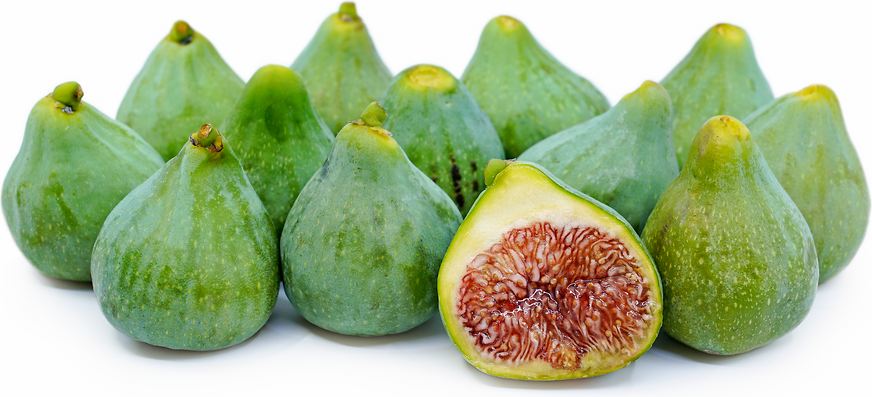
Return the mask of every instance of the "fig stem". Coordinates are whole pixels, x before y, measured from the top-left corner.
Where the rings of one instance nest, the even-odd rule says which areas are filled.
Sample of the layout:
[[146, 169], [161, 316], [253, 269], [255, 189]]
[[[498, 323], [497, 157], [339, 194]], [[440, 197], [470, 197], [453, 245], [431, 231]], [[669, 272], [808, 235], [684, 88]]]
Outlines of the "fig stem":
[[210, 151], [215, 152], [220, 152], [223, 148], [223, 139], [218, 130], [212, 127], [212, 125], [207, 123], [201, 126], [199, 130], [191, 135], [189, 139], [192, 145], [205, 148]]
[[361, 115], [361, 120], [369, 126], [374, 127], [382, 127], [382, 123], [386, 118], [386, 111], [381, 105], [376, 102], [370, 103]]
[[189, 24], [184, 21], [180, 20], [175, 22], [172, 29], [170, 33], [170, 39], [180, 44], [184, 45], [190, 43], [193, 35], [194, 31]]
[[510, 164], [515, 161], [513, 160], [492, 159], [488, 161], [483, 172], [484, 172], [485, 182], [486, 186], [490, 187], [493, 183], [497, 175], [501, 172]]
[[339, 11], [339, 15], [341, 19], [345, 20], [346, 18], [351, 20], [355, 20], [359, 18], [356, 10], [356, 6], [354, 2], [343, 2], [340, 6]]
[[82, 87], [76, 82], [72, 81], [70, 82], [62, 83], [55, 88], [51, 95], [54, 100], [64, 105], [71, 110], [67, 112], [77, 111], [81, 102], [83, 95]]

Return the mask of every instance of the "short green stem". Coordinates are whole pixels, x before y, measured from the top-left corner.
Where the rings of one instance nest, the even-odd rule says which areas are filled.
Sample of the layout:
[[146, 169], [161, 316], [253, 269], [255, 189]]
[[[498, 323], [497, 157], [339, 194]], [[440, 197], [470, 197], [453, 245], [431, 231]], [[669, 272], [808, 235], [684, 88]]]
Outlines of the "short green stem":
[[220, 152], [223, 148], [223, 138], [217, 129], [213, 128], [212, 125], [207, 123], [202, 126], [199, 130], [190, 136], [190, 141], [192, 145], [205, 148], [210, 151], [215, 152]]
[[82, 100], [83, 94], [81, 86], [76, 82], [71, 81], [58, 85], [52, 93], [52, 98], [56, 101], [64, 105], [72, 111], [77, 111]]
[[361, 115], [361, 120], [369, 126], [374, 127], [382, 127], [382, 123], [386, 118], [386, 111], [381, 105], [376, 102], [372, 102], [363, 112]]
[[184, 21], [180, 20], [175, 22], [172, 29], [170, 33], [170, 38], [175, 42], [184, 45], [190, 43], [191, 40], [194, 33], [194, 30]]
[[493, 183], [498, 174], [504, 170], [507, 166], [516, 160], [510, 159], [511, 160], [496, 159], [491, 159], [486, 165], [484, 172], [485, 182], [486, 186], [490, 187]]
[[340, 5], [339, 14], [340, 18], [344, 20], [348, 19], [349, 21], [359, 19], [358, 15], [356, 11], [356, 7], [355, 3], [351, 2], [345, 2]]

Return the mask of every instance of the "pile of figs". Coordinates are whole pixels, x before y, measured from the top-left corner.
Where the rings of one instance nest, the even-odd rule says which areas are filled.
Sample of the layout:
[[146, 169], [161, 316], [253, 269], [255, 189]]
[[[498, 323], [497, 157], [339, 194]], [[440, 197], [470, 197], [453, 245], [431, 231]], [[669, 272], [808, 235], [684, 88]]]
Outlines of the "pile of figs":
[[775, 98], [759, 67], [746, 31], [726, 23], [712, 27], [661, 82], [646, 81], [611, 107], [604, 95], [549, 54], [519, 20], [501, 15], [486, 24], [474, 56], [460, 79], [436, 65], [415, 65], [393, 77], [380, 58], [354, 3], [344, 3], [321, 27], [291, 67], [264, 65], [245, 84], [201, 32], [179, 20], [149, 56], [112, 119], [84, 101], [82, 86], [68, 81], [37, 102], [28, 118], [23, 144], [2, 185], [2, 209], [14, 240], [35, 268], [51, 278], [91, 282], [104, 317], [119, 331], [136, 340], [173, 349], [216, 350], [245, 341], [266, 324], [282, 287], [297, 311], [311, 324], [341, 334], [373, 336], [404, 332], [440, 313], [445, 329], [468, 362], [484, 372], [501, 377], [544, 380], [594, 376], [622, 368], [646, 353], [662, 329], [676, 340], [708, 354], [731, 355], [758, 348], [792, 331], [809, 312], [818, 286], [847, 267], [863, 239], [870, 210], [868, 187], [834, 92], [818, 84]]

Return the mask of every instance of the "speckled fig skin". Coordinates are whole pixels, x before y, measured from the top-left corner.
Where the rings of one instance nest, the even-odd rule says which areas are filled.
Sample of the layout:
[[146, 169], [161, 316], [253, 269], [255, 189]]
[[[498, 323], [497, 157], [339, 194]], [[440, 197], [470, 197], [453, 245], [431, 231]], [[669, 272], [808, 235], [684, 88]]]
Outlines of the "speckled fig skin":
[[694, 141], [685, 167], [659, 200], [642, 235], [643, 241], [657, 264], [663, 282], [665, 303], [664, 330], [672, 337], [691, 347], [711, 354], [728, 355], [745, 352], [764, 345], [784, 335], [796, 327], [808, 313], [814, 299], [819, 275], [814, 242], [809, 228], [797, 207], [777, 181], [746, 127], [730, 116], [717, 116], [705, 123]]
[[222, 121], [232, 109], [244, 86], [243, 82], [221, 57], [215, 48], [207, 38], [183, 21], [177, 21], [171, 31], [154, 49], [131, 84], [118, 109], [117, 120], [133, 128], [167, 160], [177, 155], [190, 131], [195, 131], [207, 120]]
[[265, 324], [276, 302], [279, 285], [279, 258], [276, 234], [271, 219], [247, 179], [238, 159], [217, 131], [207, 124], [194, 134], [180, 152], [149, 179], [130, 193], [109, 215], [94, 246], [91, 267], [94, 291], [104, 316], [119, 331], [136, 340], [173, 349], [192, 350], [216, 350], [237, 344], [249, 338]]
[[410, 162], [398, 144], [381, 125], [385, 113], [373, 102], [358, 121], [349, 124], [339, 132], [327, 161], [306, 185], [288, 215], [281, 241], [284, 289], [294, 306], [306, 320], [324, 329], [343, 334], [369, 336], [399, 333], [417, 326], [433, 316], [437, 310], [436, 278], [442, 258], [461, 220], [457, 207], [438, 186]]
[[492, 121], [500, 137], [507, 157], [514, 158], [540, 140], [604, 112], [609, 108], [608, 100], [587, 80], [568, 69], [543, 48], [520, 21], [507, 16], [500, 16], [493, 19], [486, 25], [474, 54], [461, 79], [483, 110]]
[[665, 89], [656, 83], [647, 81], [606, 112], [584, 123], [571, 127], [536, 144], [520, 155], [517, 159], [538, 163], [553, 173], [565, 183], [609, 206], [624, 216], [637, 232], [641, 232], [649, 215], [662, 193], [679, 173], [671, 135], [673, 118], [671, 101]]
[[320, 167], [326, 158], [333, 141], [333, 134], [319, 116], [310, 100], [300, 75], [284, 66], [268, 65], [259, 69], [248, 82], [234, 109], [222, 125], [221, 131], [232, 144], [252, 185], [272, 218], [278, 234], [280, 235], [287, 215], [296, 197], [311, 177]]
[[698, 41], [682, 61], [662, 80], [661, 84], [670, 94], [675, 110], [673, 137], [675, 142], [675, 151], [680, 169], [684, 166], [690, 147], [699, 128], [709, 118], [722, 114], [743, 118], [774, 99], [773, 93], [757, 62], [751, 42], [746, 32], [741, 28], [728, 24], [718, 24], [708, 30]]
[[363, 21], [356, 12], [356, 5], [352, 2], [345, 2], [340, 6], [340, 10], [326, 19], [307, 46], [292, 64], [290, 68], [302, 75], [312, 100], [324, 121], [335, 134], [349, 122], [358, 118], [360, 110], [364, 108], [371, 102], [378, 99], [390, 82], [392, 75], [379, 56]]
[[163, 161], [159, 154], [132, 129], [108, 117], [82, 99], [81, 87], [73, 82], [59, 85], [53, 93], [39, 100], [28, 117], [22, 145], [5, 178], [2, 191], [2, 209], [11, 234], [21, 251], [38, 270], [51, 277], [76, 281], [91, 281], [90, 264], [91, 250], [104, 221], [116, 204], [160, 167]]
[[846, 129], [838, 99], [833, 91], [822, 85], [812, 85], [800, 91], [784, 95], [755, 112], [744, 120], [754, 136], [774, 174], [800, 210], [808, 223], [814, 237], [820, 268], [820, 283], [830, 279], [846, 267], [859, 249], [866, 231], [870, 210], [869, 190], [860, 161]]
[[417, 65], [407, 69], [396, 76], [386, 91], [381, 102], [390, 111], [385, 122], [385, 129], [389, 130], [412, 162], [442, 188], [460, 208], [461, 214], [465, 215], [485, 186], [482, 169], [491, 158], [504, 159], [504, 152], [499, 137], [490, 120], [482, 111], [463, 84], [443, 68], [430, 65]]

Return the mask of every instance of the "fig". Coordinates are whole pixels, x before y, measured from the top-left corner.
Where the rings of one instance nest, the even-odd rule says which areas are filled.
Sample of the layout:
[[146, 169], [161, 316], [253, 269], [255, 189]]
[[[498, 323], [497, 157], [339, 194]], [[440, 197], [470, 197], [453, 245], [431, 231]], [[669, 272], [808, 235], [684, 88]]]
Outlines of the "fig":
[[535, 380], [551, 380], [590, 377], [614, 371], [627, 366], [651, 347], [659, 331], [663, 305], [657, 269], [633, 229], [617, 212], [569, 186], [536, 163], [494, 159], [486, 165], [485, 177], [488, 184], [459, 228], [445, 256], [438, 277], [439, 310], [446, 330], [468, 362], [483, 372], [500, 377]]
[[13, 239], [27, 259], [43, 274], [64, 280], [91, 281], [90, 264], [91, 250], [104, 221], [114, 207], [132, 190], [160, 168], [163, 161], [159, 154], [132, 129], [112, 119], [84, 101], [82, 87], [74, 81], [58, 85], [53, 92], [36, 103], [27, 120], [22, 145], [5, 178], [2, 189], [2, 210]]
[[663, 329], [673, 338], [695, 349], [718, 355], [738, 354], [764, 345], [786, 334], [800, 323], [811, 307], [818, 282], [818, 268], [814, 242], [809, 228], [798, 208], [777, 181], [747, 128], [740, 121], [728, 116], [716, 116], [705, 123], [695, 138], [684, 168], [663, 194], [649, 218], [641, 238], [659, 267], [665, 302]]
[[94, 291], [103, 314], [114, 327], [130, 338], [153, 345], [182, 350], [216, 350], [242, 342], [251, 336], [265, 324], [276, 302], [279, 286], [279, 263], [278, 240], [270, 217], [247, 178], [238, 159], [220, 133], [208, 123], [193, 134], [178, 154], [122, 200], [110, 213], [95, 243], [91, 263]]
[[524, 24], [510, 16], [500, 16], [491, 20], [484, 29], [476, 50], [461, 79], [496, 128], [508, 157], [513, 159], [540, 140], [604, 112], [609, 108], [608, 100], [587, 80], [573, 72], [557, 60], [538, 43]]
[[437, 309], [436, 278], [442, 258], [461, 220], [458, 209], [445, 192], [410, 162], [400, 146], [382, 126], [386, 116], [385, 110], [374, 102], [366, 108], [360, 120], [350, 123], [339, 132], [327, 160], [302, 190], [288, 215], [281, 239], [281, 248], [284, 288], [291, 302], [304, 318], [316, 326], [342, 334], [369, 336], [399, 333], [411, 329], [432, 317]]
[[545, 139], [522, 153], [517, 159], [540, 164], [567, 184], [612, 208], [622, 215], [638, 233], [642, 232], [646, 221], [663, 191], [679, 173], [673, 145], [672, 132], [672, 105], [668, 94], [664, 88], [653, 82], [647, 81], [635, 91], [625, 96], [620, 102], [603, 114]]
[[210, 41], [201, 32], [193, 30], [185, 21], [177, 21], [169, 33], [151, 53], [122, 100], [117, 113], [117, 119], [137, 131], [167, 160], [174, 157], [183, 146], [188, 131], [195, 131], [206, 120], [222, 121], [232, 109], [244, 86], [243, 82], [221, 57]]
[[813, 235], [820, 269], [819, 281], [823, 282], [831, 278], [847, 266], [856, 253], [863, 239], [869, 219], [870, 205], [869, 191], [860, 161], [846, 129], [839, 102], [834, 92], [824, 85], [812, 85], [798, 92], [785, 95], [759, 109], [745, 119], [745, 124], [754, 132], [754, 137], [774, 174], [801, 212]]
[[358, 112], [381, 95], [390, 82], [392, 75], [379, 56], [363, 21], [357, 13], [355, 3], [351, 2], [344, 2], [337, 13], [330, 15], [321, 25], [313, 38], [293, 63], [290, 68], [302, 75], [313, 102], [332, 132], [337, 132], [350, 121], [357, 119]]
[[467, 213], [473, 202], [485, 186], [482, 170], [487, 161], [493, 158], [504, 158], [504, 153], [499, 137], [490, 120], [484, 114], [463, 84], [443, 68], [431, 65], [417, 65], [403, 71], [393, 79], [384, 95], [381, 103], [391, 111], [384, 124], [384, 128], [392, 132], [396, 140], [412, 162], [442, 188], [455, 201], [463, 216]]
[[333, 140], [333, 134], [320, 117], [311, 102], [300, 75], [284, 66], [269, 65], [259, 69], [247, 83], [234, 109], [222, 125], [223, 136], [232, 144], [252, 185], [272, 218], [278, 234], [282, 231], [287, 214], [300, 191], [325, 160]]
[[689, 149], [700, 126], [713, 116], [727, 114], [741, 119], [774, 99], [772, 91], [757, 62], [751, 42], [746, 32], [740, 27], [722, 23], [710, 28], [696, 43], [689, 53], [661, 82], [670, 94], [676, 112], [673, 133], [677, 158], [681, 169], [690, 153]]

